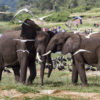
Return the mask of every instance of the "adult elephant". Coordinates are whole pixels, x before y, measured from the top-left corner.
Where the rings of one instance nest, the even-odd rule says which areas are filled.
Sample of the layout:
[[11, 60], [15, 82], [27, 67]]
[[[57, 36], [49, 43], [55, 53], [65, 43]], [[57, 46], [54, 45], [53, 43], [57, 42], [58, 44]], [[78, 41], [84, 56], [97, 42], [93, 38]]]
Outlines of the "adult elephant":
[[51, 39], [51, 38], [56, 34], [50, 31], [45, 32], [41, 31], [40, 31], [36, 33], [38, 34], [37, 35], [35, 40], [35, 44], [37, 55], [37, 57], [39, 61], [41, 66], [40, 73], [41, 81], [41, 85], [43, 85], [43, 84], [44, 70], [46, 65], [47, 65], [49, 69], [48, 73], [48, 77], [50, 77], [53, 67], [52, 61], [51, 58], [51, 54], [50, 54], [46, 57], [41, 56], [46, 52], [46, 48], [48, 44]]
[[30, 71], [30, 75], [27, 82], [30, 84], [34, 79], [36, 75], [35, 56], [36, 58], [36, 50], [34, 46], [34, 40], [36, 36], [36, 31], [40, 31], [42, 29], [39, 26], [34, 23], [35, 22], [29, 19], [26, 19], [22, 25], [22, 29], [20, 34], [20, 31], [14, 32], [16, 31], [12, 32], [9, 32], [5, 34], [2, 35], [2, 37], [0, 37], [0, 81], [2, 76], [2, 72], [4, 68], [4, 67], [8, 67], [11, 66], [14, 72], [15, 76], [15, 80], [18, 81], [19, 81], [24, 84], [26, 80], [26, 78], [27, 66], [28, 66]]
[[[62, 33], [55, 35], [51, 40], [48, 45], [46, 52], [50, 51], [49, 52], [49, 53], [55, 51], [60, 51], [58, 50], [62, 51], [63, 54], [71, 53], [72, 54], [73, 64], [72, 79], [72, 83], [75, 84], [77, 83], [78, 79], [78, 73], [79, 75], [83, 86], [87, 86], [87, 81], [84, 65], [87, 64], [92, 65], [97, 64], [98, 68], [99, 71], [100, 69], [100, 52], [99, 54], [100, 48], [100, 34], [96, 34], [92, 35], [91, 36], [90, 38], [86, 38], [86, 36], [70, 33], [72, 34], [66, 33]], [[44, 56], [47, 54], [42, 55]], [[64, 45], [61, 45], [62, 44]]]
[[50, 40], [46, 49], [46, 52], [43, 56], [50, 54], [52, 51], [54, 53], [58, 51], [61, 51], [64, 44], [68, 37], [69, 36], [74, 33], [72, 32], [61, 32], [52, 37], [52, 39]]

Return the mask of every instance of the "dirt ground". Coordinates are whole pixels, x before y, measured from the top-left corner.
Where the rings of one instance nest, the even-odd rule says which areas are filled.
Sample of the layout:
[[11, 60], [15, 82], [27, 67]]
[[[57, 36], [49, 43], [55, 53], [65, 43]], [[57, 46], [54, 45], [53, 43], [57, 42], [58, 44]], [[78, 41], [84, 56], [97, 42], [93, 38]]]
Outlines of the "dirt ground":
[[6, 100], [3, 98], [8, 97], [11, 99], [16, 100], [21, 100], [25, 97], [34, 98], [41, 97], [46, 95], [58, 97], [67, 98], [68, 97], [76, 99], [82, 98], [86, 99], [95, 100], [100, 100], [100, 93], [84, 93], [80, 92], [82, 93], [78, 92], [71, 92], [67, 91], [55, 90], [43, 90], [39, 92], [41, 93], [28, 93], [24, 94], [19, 92], [14, 89], [10, 89], [12, 90], [7, 91], [9, 90], [0, 90], [0, 100]]
[[[14, 89], [8, 90], [4, 90], [0, 89], [0, 100], [5, 100], [5, 97], [8, 97], [12, 100], [21, 100], [25, 97], [34, 98], [41, 97], [46, 95], [51, 96], [64, 98], [68, 98], [66, 97], [77, 99], [82, 98], [92, 100], [100, 100], [100, 93], [91, 93], [77, 92], [66, 91], [60, 90], [42, 90], [38, 93], [24, 93], [26, 94], [17, 91]], [[100, 76], [100, 72], [98, 71], [93, 72], [89, 71], [91, 72], [87, 72], [88, 77], [90, 75], [91, 76], [95, 76], [96, 75]], [[41, 72], [38, 72], [38, 76], [40, 73]]]

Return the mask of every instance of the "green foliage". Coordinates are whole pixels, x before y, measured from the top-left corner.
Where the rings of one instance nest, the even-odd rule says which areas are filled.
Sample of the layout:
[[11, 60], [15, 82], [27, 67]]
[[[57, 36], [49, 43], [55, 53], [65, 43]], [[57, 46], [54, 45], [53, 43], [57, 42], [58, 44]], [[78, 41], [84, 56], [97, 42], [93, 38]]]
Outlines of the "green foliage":
[[78, 6], [80, 7], [73, 8], [72, 11], [73, 13], [78, 12], [84, 12], [91, 9], [91, 6]]
[[95, 7], [99, 7], [100, 5], [100, 0], [23, 0], [19, 1], [19, 7], [21, 7], [27, 5], [31, 5], [34, 7], [32, 8], [37, 8], [41, 10], [41, 11], [46, 10], [55, 10], [57, 13], [60, 9], [61, 8], [63, 7], [65, 9], [70, 9], [82, 6], [86, 6], [84, 7], [88, 6], [86, 7], [90, 6]]
[[63, 22], [67, 21], [70, 14], [70, 13], [66, 11], [63, 11], [55, 13], [53, 15], [46, 18], [45, 17], [45, 21], [58, 22]]
[[100, 12], [100, 8], [94, 8], [90, 10], [91, 13], [95, 13], [98, 12], [99, 13]]
[[13, 14], [12, 13], [10, 14], [0, 14], [0, 21], [9, 21], [13, 18]]
[[12, 21], [11, 22], [15, 24], [19, 24], [20, 23], [19, 20], [23, 21], [24, 23], [24, 20], [28, 18], [29, 20], [32, 16], [31, 15], [24, 13], [20, 13], [22, 14], [17, 15], [15, 19]]
[[32, 98], [26, 97], [24, 97], [23, 100], [32, 100]]

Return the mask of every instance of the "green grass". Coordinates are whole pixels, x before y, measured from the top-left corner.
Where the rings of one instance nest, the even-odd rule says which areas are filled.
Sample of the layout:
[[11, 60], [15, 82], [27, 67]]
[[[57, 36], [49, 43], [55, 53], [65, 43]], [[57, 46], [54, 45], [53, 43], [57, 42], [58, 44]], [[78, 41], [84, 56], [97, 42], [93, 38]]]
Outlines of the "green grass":
[[82, 92], [91, 92], [100, 93], [100, 76], [88, 76], [88, 80], [87, 78], [89, 85], [88, 87], [83, 87], [81, 86], [81, 82], [79, 79], [78, 85], [74, 86], [72, 85], [71, 78], [71, 72], [63, 71], [54, 70], [52, 73], [51, 77], [49, 78], [47, 78], [47, 75], [45, 71], [44, 84], [44, 86], [41, 86], [40, 83], [40, 78], [41, 77], [37, 76], [32, 85], [28, 86], [23, 85], [16, 83], [15, 84], [14, 77], [12, 74], [4, 74], [1, 82], [0, 83], [0, 88], [6, 90], [15, 89], [20, 92], [25, 93], [39, 93], [39, 91], [44, 90], [63, 90], [67, 91]]
[[0, 22], [0, 33], [6, 32], [7, 31], [16, 30], [20, 29], [20, 26], [15, 24], [11, 24], [10, 22]]
[[15, 89], [18, 91], [22, 93], [30, 93], [28, 92], [33, 93], [39, 93], [39, 91], [31, 87], [22, 85], [23, 86], [19, 86]]
[[88, 99], [81, 98], [77, 99], [71, 99], [70, 97], [62, 98], [55, 97], [49, 96], [45, 96], [41, 97], [34, 99], [26, 97], [25, 96], [23, 100], [90, 100]]

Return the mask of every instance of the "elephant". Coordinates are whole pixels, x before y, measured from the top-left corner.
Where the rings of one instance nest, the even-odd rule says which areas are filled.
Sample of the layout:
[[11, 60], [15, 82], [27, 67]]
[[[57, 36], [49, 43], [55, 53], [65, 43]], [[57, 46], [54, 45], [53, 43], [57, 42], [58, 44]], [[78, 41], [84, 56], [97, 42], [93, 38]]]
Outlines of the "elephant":
[[97, 65], [97, 69], [100, 70], [100, 52], [99, 54], [100, 48], [100, 34], [95, 34], [91, 35], [88, 39], [86, 36], [78, 34], [73, 34], [73, 32], [69, 33], [71, 32], [68, 32], [64, 33], [60, 33], [54, 36], [50, 41], [47, 47], [46, 52], [48, 52], [42, 55], [45, 56], [50, 53], [52, 52], [61, 51], [63, 55], [64, 54], [71, 53], [72, 55], [73, 62], [72, 66], [73, 64], [72, 77], [72, 82], [75, 86], [77, 84], [78, 80], [78, 73], [82, 82], [82, 86], [86, 86], [88, 85], [84, 66], [86, 64], [91, 65], [95, 65], [93, 64]]
[[53, 67], [52, 60], [51, 59], [51, 55], [50, 53], [47, 57], [43, 57], [42, 54], [44, 54], [46, 52], [46, 48], [49, 42], [55, 34], [56, 33], [51, 32], [53, 31], [42, 32], [44, 31], [41, 31], [37, 32], [37, 35], [35, 39], [35, 46], [37, 54], [37, 57], [40, 63], [41, 67], [40, 73], [41, 81], [41, 85], [43, 85], [43, 81], [45, 66], [47, 65], [49, 70], [48, 73], [48, 77], [50, 77]]
[[72, 32], [59, 32], [59, 33], [54, 35], [51, 40], [50, 40], [46, 49], [46, 53], [41, 56], [45, 56], [51, 53], [52, 51], [54, 53], [58, 51], [61, 51], [64, 44], [68, 37], [69, 36], [74, 33]]
[[28, 66], [30, 71], [30, 75], [27, 81], [28, 85], [29, 83], [30, 85], [36, 76], [36, 68], [35, 64], [36, 50], [34, 45], [34, 41], [36, 36], [36, 31], [40, 31], [41, 30], [41, 26], [40, 28], [36, 23], [35, 25], [35, 22], [29, 19], [26, 19], [23, 23], [21, 27], [22, 28], [21, 31], [16, 31], [4, 33], [0, 38], [0, 79], [1, 81], [2, 73], [2, 72], [5, 67], [9, 67], [11, 66], [14, 72], [15, 78], [16, 81], [21, 83], [24, 84], [25, 84], [26, 80], [27, 66]]

